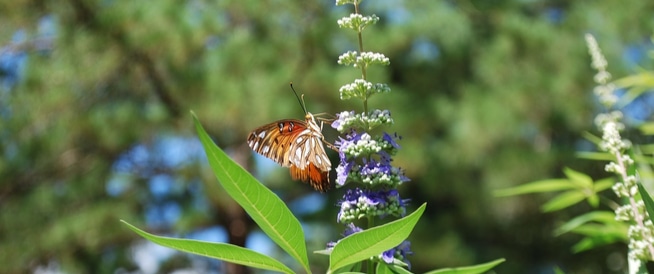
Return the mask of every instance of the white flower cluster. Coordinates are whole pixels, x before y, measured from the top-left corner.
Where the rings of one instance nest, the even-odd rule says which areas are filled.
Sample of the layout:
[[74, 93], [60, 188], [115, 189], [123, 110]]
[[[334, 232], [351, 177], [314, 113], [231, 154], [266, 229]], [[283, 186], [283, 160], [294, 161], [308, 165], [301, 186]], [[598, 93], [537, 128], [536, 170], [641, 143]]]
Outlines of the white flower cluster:
[[618, 98], [615, 94], [615, 85], [611, 83], [607, 84], [601, 85], [595, 87], [593, 91], [594, 93], [598, 98], [603, 105], [607, 106], [611, 106], [617, 103], [618, 99]]
[[364, 16], [360, 14], [353, 13], [348, 17], [344, 17], [338, 20], [337, 22], [340, 28], [349, 28], [354, 30], [360, 32], [365, 29], [368, 25], [376, 24], [379, 20], [379, 17], [375, 15], [368, 16]]
[[390, 87], [386, 84], [382, 83], [378, 83], [374, 84], [365, 80], [361, 79], [356, 79], [353, 83], [347, 84], [343, 86], [339, 89], [340, 97], [343, 100], [353, 98], [358, 98], [363, 100], [367, 100], [371, 95], [381, 93], [390, 92]]
[[363, 128], [372, 129], [380, 125], [387, 124], [392, 124], [393, 120], [390, 114], [390, 110], [382, 110], [376, 109], [367, 114], [354, 113], [354, 111], [349, 112], [345, 111], [337, 114], [338, 120], [331, 125], [340, 132], [343, 133], [353, 128]]
[[349, 51], [339, 56], [338, 60], [338, 64], [345, 65], [349, 65], [355, 63], [358, 55], [356, 51]]
[[[654, 227], [649, 219], [642, 199], [638, 195], [638, 188], [639, 178], [635, 175], [630, 175], [629, 166], [633, 165], [634, 161], [628, 154], [623, 153], [632, 146], [629, 141], [621, 139], [620, 132], [625, 126], [620, 122], [624, 116], [618, 110], [609, 113], [599, 114], [595, 119], [595, 123], [602, 132], [602, 140], [599, 145], [600, 150], [608, 152], [615, 159], [605, 166], [605, 170], [616, 174], [622, 181], [616, 182], [612, 188], [618, 197], [624, 198], [625, 204], [615, 210], [617, 220], [630, 223], [628, 232], [629, 244], [629, 258], [636, 260], [651, 260], [654, 253]], [[608, 83], [612, 76], [606, 70], [608, 64], [601, 52], [596, 40], [593, 36], [588, 34], [586, 40], [592, 60], [591, 66], [599, 72], [593, 78], [599, 85], [594, 90], [600, 101], [606, 108], [613, 108], [618, 99], [614, 92], [616, 87]]]
[[644, 258], [651, 258], [652, 256], [650, 247], [654, 244], [654, 226], [651, 221], [648, 220], [644, 222], [643, 226], [630, 226], [627, 233], [629, 238], [631, 239], [629, 243], [629, 252], [628, 256], [632, 259], [640, 260]]
[[390, 64], [390, 60], [384, 54], [372, 52], [362, 52], [357, 58], [355, 65], [355, 67], [363, 65], [367, 66], [371, 64], [389, 65]]
[[585, 37], [591, 58], [591, 67], [598, 71], [594, 78], [595, 82], [599, 84], [594, 90], [595, 95], [597, 96], [602, 104], [608, 107], [613, 106], [618, 101], [618, 97], [614, 93], [616, 87], [612, 84], [608, 83], [611, 78], [611, 74], [606, 70], [608, 63], [602, 53], [595, 39], [592, 35], [588, 34]]
[[363, 52], [358, 55], [356, 51], [349, 51], [339, 56], [338, 64], [345, 65], [351, 65], [356, 68], [362, 67], [365, 68], [372, 64], [389, 65], [391, 61], [384, 54], [372, 52]]
[[620, 154], [626, 149], [630, 148], [630, 143], [623, 140], [620, 135], [619, 130], [622, 124], [615, 122], [607, 122], [602, 125], [601, 129], [603, 133], [602, 140], [599, 145], [600, 149], [608, 152], [615, 156]]
[[585, 38], [589, 52], [592, 58], [591, 67], [599, 71], [606, 71], [608, 63], [602, 53], [595, 38], [590, 34], [585, 34]]
[[367, 155], [381, 151], [384, 147], [379, 143], [375, 140], [372, 140], [370, 135], [366, 133], [363, 133], [360, 138], [360, 139], [355, 142], [351, 143], [347, 143], [347, 146], [340, 147], [340, 150], [347, 155], [353, 157], [357, 157], [363, 154]]

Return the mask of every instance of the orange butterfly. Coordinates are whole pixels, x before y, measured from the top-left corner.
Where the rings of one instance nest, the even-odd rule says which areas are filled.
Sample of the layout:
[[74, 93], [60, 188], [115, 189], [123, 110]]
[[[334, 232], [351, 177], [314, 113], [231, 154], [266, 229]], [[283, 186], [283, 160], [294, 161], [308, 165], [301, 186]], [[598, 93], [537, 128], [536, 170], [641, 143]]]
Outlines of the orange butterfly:
[[250, 133], [247, 140], [249, 146], [256, 152], [268, 158], [285, 167], [289, 167], [291, 176], [293, 180], [300, 180], [308, 183], [317, 190], [321, 192], [327, 191], [330, 187], [329, 176], [329, 172], [331, 169], [331, 163], [326, 153], [323, 142], [329, 145], [324, 139], [322, 132], [322, 122], [320, 127], [311, 113], [307, 112], [302, 101], [300, 101], [302, 107], [306, 114], [305, 121], [294, 119], [285, 119], [261, 126]]

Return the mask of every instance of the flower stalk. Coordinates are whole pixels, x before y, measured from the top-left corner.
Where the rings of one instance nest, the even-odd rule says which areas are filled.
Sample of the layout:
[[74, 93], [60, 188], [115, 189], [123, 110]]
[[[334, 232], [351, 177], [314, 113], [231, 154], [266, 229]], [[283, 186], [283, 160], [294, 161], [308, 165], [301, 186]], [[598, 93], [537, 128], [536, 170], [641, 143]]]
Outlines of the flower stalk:
[[[397, 187], [408, 180], [402, 169], [392, 164], [392, 157], [401, 149], [397, 141], [401, 138], [396, 134], [383, 133], [379, 134], [371, 133], [378, 127], [392, 124], [393, 120], [389, 110], [369, 110], [368, 100], [371, 96], [390, 92], [390, 88], [387, 84], [369, 82], [367, 78], [367, 69], [371, 66], [390, 65], [389, 58], [380, 53], [364, 51], [362, 33], [365, 28], [380, 21], [376, 15], [365, 16], [360, 13], [359, 5], [362, 0], [337, 0], [336, 5], [352, 4], [355, 12], [338, 20], [338, 27], [355, 31], [358, 42], [358, 51], [349, 51], [339, 56], [338, 64], [359, 69], [362, 77], [348, 84], [343, 85], [339, 90], [341, 100], [354, 99], [362, 100], [363, 110], [360, 114], [355, 111], [343, 111], [336, 114], [337, 118], [331, 125], [345, 136], [340, 138], [334, 144], [338, 148], [340, 161], [337, 170], [336, 188], [348, 188], [338, 204], [340, 210], [336, 221], [345, 225], [345, 236], [373, 227], [376, 220], [388, 217], [399, 218], [405, 216], [407, 200], [400, 197]], [[369, 273], [373, 272], [375, 263], [397, 264], [409, 266], [406, 256], [412, 254], [409, 241], [405, 241], [398, 246], [369, 259], [365, 264]], [[336, 243], [328, 243], [328, 248], [333, 247]]]
[[[649, 218], [643, 201], [638, 192], [638, 186], [640, 179], [636, 174], [630, 175], [628, 171], [635, 161], [626, 153], [631, 147], [631, 143], [621, 137], [620, 133], [625, 127], [622, 122], [623, 114], [617, 110], [599, 114], [594, 121], [602, 133], [602, 140], [598, 147], [602, 150], [609, 153], [615, 159], [605, 166], [606, 171], [616, 174], [621, 181], [616, 182], [612, 188], [618, 197], [624, 198], [629, 202], [615, 209], [616, 220], [631, 223], [628, 230], [629, 246], [629, 258], [646, 261], [654, 259], [654, 226]], [[585, 38], [588, 46], [592, 61], [591, 65], [597, 72], [593, 80], [599, 85], [595, 87], [594, 92], [602, 105], [608, 109], [614, 109], [619, 98], [615, 93], [615, 85], [610, 83], [611, 75], [606, 69], [608, 64], [592, 34], [587, 34]]]

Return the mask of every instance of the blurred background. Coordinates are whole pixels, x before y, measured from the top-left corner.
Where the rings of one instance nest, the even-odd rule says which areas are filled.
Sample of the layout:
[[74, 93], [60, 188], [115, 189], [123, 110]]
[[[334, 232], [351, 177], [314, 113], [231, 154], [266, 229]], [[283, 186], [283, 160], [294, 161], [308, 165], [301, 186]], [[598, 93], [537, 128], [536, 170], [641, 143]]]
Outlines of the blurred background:
[[[285, 200], [305, 226], [309, 251], [324, 249], [326, 243], [340, 238], [343, 227], [336, 223], [337, 204], [342, 188], [319, 195], [307, 185], [291, 181], [288, 170], [253, 154], [245, 142], [248, 132], [261, 125], [283, 118], [303, 118], [303, 113], [288, 85], [291, 80], [312, 113], [363, 110], [360, 101], [339, 101], [338, 88], [360, 76], [360, 71], [335, 63], [340, 53], [357, 48], [354, 32], [339, 29], [335, 20], [352, 12], [351, 6], [334, 7], [334, 1], [228, 1], [98, 1], [90, 0], [28, 1], [0, 2], [0, 273], [248, 273], [257, 272], [151, 245], [120, 223], [120, 218], [157, 235], [235, 243], [263, 252], [298, 267], [265, 237], [237, 205], [219, 187], [196, 137], [189, 111], [193, 110], [217, 144]], [[414, 255], [410, 257], [414, 272], [480, 263], [503, 257], [508, 260], [495, 269], [498, 273], [553, 273], [555, 266], [568, 273], [624, 273], [627, 247], [619, 243], [574, 255], [569, 248], [581, 238], [574, 235], [552, 236], [555, 226], [591, 209], [583, 204], [553, 215], [538, 212], [547, 195], [496, 198], [492, 191], [544, 178], [561, 177], [564, 165], [591, 174], [596, 180], [607, 176], [601, 163], [575, 159], [574, 151], [594, 149], [580, 134], [593, 131], [593, 116], [601, 110], [591, 90], [595, 85], [583, 34], [595, 34], [615, 78], [653, 67], [647, 52], [653, 48], [650, 38], [654, 25], [654, 3], [649, 0], [628, 1], [516, 0], [492, 1], [376, 0], [363, 2], [362, 12], [380, 16], [380, 22], [364, 31], [364, 49], [384, 53], [391, 61], [391, 66], [370, 69], [370, 81], [389, 83], [393, 92], [372, 98], [370, 108], [390, 109], [396, 124], [384, 130], [403, 136], [395, 162], [413, 180], [400, 188], [403, 197], [411, 199], [410, 212], [426, 201], [429, 206], [410, 238]], [[632, 125], [651, 117], [654, 100], [645, 96], [625, 107]], [[316, 273], [324, 272], [328, 262], [325, 256], [310, 254]], [[326, 127], [324, 134], [329, 141], [337, 139], [336, 131]], [[329, 152], [335, 167], [339, 156]]]

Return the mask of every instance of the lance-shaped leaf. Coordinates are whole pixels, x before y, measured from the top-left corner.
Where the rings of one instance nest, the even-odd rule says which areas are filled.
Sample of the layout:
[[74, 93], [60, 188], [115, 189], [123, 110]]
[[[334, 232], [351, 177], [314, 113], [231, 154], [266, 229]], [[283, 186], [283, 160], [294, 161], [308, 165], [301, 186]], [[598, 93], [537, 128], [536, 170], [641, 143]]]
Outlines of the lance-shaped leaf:
[[341, 240], [335, 245], [330, 257], [330, 272], [350, 264], [358, 262], [380, 254], [385, 251], [397, 246], [408, 237], [410, 233], [424, 211], [427, 204], [424, 204], [413, 213], [405, 217], [383, 225], [375, 227], [349, 235]]
[[143, 237], [156, 244], [186, 252], [234, 263], [262, 269], [287, 273], [295, 273], [282, 263], [272, 258], [254, 251], [241, 247], [224, 243], [215, 243], [195, 240], [171, 238], [152, 235], [141, 230], [126, 222], [121, 220], [126, 225], [132, 230]]
[[193, 115], [196, 129], [207, 156], [210, 165], [218, 180], [225, 190], [248, 214], [271, 239], [301, 264], [307, 273], [310, 272], [303, 230], [298, 220], [279, 197], [260, 183], [242, 167], [229, 158], [227, 154], [217, 147], [202, 127], [194, 113]]
[[501, 258], [503, 259], [498, 259], [493, 261], [482, 264], [472, 266], [452, 268], [446, 268], [428, 272], [424, 274], [479, 274], [484, 273], [496, 266], [505, 261], [505, 259]]

